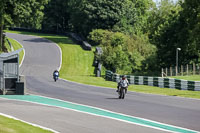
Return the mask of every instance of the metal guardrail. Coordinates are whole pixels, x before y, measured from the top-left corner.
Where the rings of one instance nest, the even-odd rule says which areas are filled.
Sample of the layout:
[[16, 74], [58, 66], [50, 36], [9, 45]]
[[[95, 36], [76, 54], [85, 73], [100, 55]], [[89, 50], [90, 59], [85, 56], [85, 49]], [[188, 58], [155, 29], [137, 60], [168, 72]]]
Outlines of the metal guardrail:
[[[178, 79], [170, 78], [155, 77], [141, 76], [135, 76], [127, 75], [127, 78], [130, 84], [140, 85], [144, 85], [155, 86], [162, 88], [172, 88], [174, 89], [185, 90], [200, 91], [200, 81], [191, 81]], [[106, 80], [110, 81], [119, 82], [121, 76], [123, 75], [116, 74], [111, 71], [107, 70], [106, 73]]]

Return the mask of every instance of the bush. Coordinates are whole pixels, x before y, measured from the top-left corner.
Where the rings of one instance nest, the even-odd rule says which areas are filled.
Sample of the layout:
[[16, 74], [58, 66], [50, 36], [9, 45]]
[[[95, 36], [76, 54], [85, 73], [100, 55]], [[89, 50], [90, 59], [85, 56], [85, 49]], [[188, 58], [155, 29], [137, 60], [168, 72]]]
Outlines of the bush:
[[[117, 73], [126, 74], [132, 74], [140, 72], [141, 74], [145, 72], [146, 74], [146, 70], [152, 65], [151, 62], [156, 62], [154, 61], [149, 61], [150, 57], [154, 55], [155, 55], [156, 49], [154, 46], [149, 43], [148, 37], [144, 35], [140, 36], [133, 35], [131, 36], [118, 32], [113, 32], [105, 30], [99, 29], [95, 29], [97, 30], [94, 30], [89, 34], [88, 39], [93, 42], [93, 44], [101, 46], [103, 50], [103, 54], [99, 58], [102, 62], [102, 63], [105, 67], [105, 68]], [[152, 58], [150, 58], [154, 60], [156, 59]]]

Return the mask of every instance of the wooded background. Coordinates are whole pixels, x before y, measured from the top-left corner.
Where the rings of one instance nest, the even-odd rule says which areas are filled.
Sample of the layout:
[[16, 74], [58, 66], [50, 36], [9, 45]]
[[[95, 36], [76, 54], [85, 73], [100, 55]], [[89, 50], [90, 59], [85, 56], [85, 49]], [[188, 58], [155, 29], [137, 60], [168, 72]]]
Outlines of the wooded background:
[[169, 0], [161, 0], [161, 2], [156, 4], [151, 0], [80, 0], [1, 0], [0, 7], [0, 46], [2, 51], [2, 30], [11, 27], [20, 27], [30, 29], [37, 29], [57, 33], [72, 32], [77, 33], [82, 36], [94, 46], [101, 46], [103, 50], [103, 54], [99, 58], [105, 68], [117, 73], [140, 75], [160, 75], [161, 67], [169, 67], [176, 64], [176, 48], [181, 48], [179, 55], [179, 64], [182, 65], [186, 64], [199, 63], [200, 51], [200, 4], [199, 0], [180, 0], [176, 3]]

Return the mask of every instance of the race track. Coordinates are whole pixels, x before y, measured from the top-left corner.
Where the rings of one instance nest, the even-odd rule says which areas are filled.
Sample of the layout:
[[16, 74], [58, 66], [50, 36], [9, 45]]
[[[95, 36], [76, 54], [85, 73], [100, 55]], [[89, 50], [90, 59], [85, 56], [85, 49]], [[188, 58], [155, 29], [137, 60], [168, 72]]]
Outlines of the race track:
[[[28, 93], [38, 95], [49, 97], [80, 104], [96, 107], [114, 112], [147, 119], [184, 128], [200, 131], [200, 100], [176, 97], [129, 92], [124, 100], [117, 99], [117, 95], [114, 89], [90, 86], [74, 83], [69, 81], [59, 80], [55, 83], [52, 78], [52, 72], [60, 66], [60, 52], [55, 43], [42, 38], [32, 36], [7, 33], [7, 37], [13, 38], [22, 44], [25, 49], [25, 58], [19, 72], [26, 77]], [[0, 112], [17, 117], [17, 118], [50, 128], [51, 128], [59, 132], [77, 132], [86, 133], [93, 132], [97, 133], [108, 132], [136, 132], [147, 133], [165, 132], [165, 131], [141, 126], [111, 119], [105, 118], [61, 108], [45, 106], [36, 104], [12, 100], [0, 99]]]

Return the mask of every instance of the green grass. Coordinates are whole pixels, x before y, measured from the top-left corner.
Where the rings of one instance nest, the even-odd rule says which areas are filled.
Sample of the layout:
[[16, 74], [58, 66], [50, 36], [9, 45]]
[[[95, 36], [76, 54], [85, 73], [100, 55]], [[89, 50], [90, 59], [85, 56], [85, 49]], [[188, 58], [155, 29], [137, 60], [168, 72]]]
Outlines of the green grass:
[[8, 43], [6, 39], [5, 44], [5, 46], [9, 53], [10, 51], [11, 53], [11, 48]]
[[157, 94], [161, 95], [176, 96], [190, 98], [195, 98], [200, 99], [200, 91], [196, 91], [180, 90], [176, 89], [164, 88], [155, 87], [151, 86], [139, 85], [133, 85], [132, 87], [132, 84], [129, 88], [130, 91], [141, 92], [146, 93]]
[[[18, 49], [22, 48], [22, 45], [20, 44], [16, 41], [10, 38], [8, 38], [8, 39], [12, 45], [14, 49], [14, 50], [18, 50]], [[19, 54], [19, 64], [20, 64], [24, 55], [24, 51], [22, 50]]]
[[52, 133], [51, 131], [45, 130], [38, 127], [33, 126], [26, 123], [24, 123], [20, 121], [5, 117], [0, 115], [0, 133]]
[[200, 81], [200, 75], [192, 75], [190, 76], [172, 76], [171, 78], [181, 79], [193, 81]]
[[[7, 38], [10, 42], [12, 45], [15, 51], [16, 50], [22, 48], [22, 45], [18, 43], [18, 42], [11, 38]], [[24, 51], [22, 50], [19, 54], [19, 62], [20, 64], [24, 55]], [[11, 52], [11, 48], [8, 43], [6, 39], [5, 43], [6, 49], [7, 47], [8, 52]]]
[[[62, 67], [60, 73], [60, 74], [62, 78], [81, 83], [92, 85], [107, 87], [116, 88], [117, 84], [117, 83], [109, 81], [105, 81], [105, 79], [101, 77], [95, 77], [94, 73], [94, 67], [92, 67], [92, 63], [94, 58], [94, 52], [92, 51], [84, 51], [80, 46], [76, 44], [67, 37], [65, 36], [60, 36], [49, 34], [42, 34], [36, 33], [24, 32], [8, 31], [11, 32], [21, 34], [35, 35], [38, 36], [43, 37], [52, 41], [56, 43], [61, 47], [63, 54], [62, 56], [63, 60]], [[159, 94], [163, 95], [176, 96], [186, 97], [195, 98], [200, 98], [200, 92], [192, 91], [186, 91], [174, 89], [166, 88], [162, 88], [149, 86], [141, 85], [130, 85], [129, 87], [129, 91], [133, 91], [145, 93]]]

